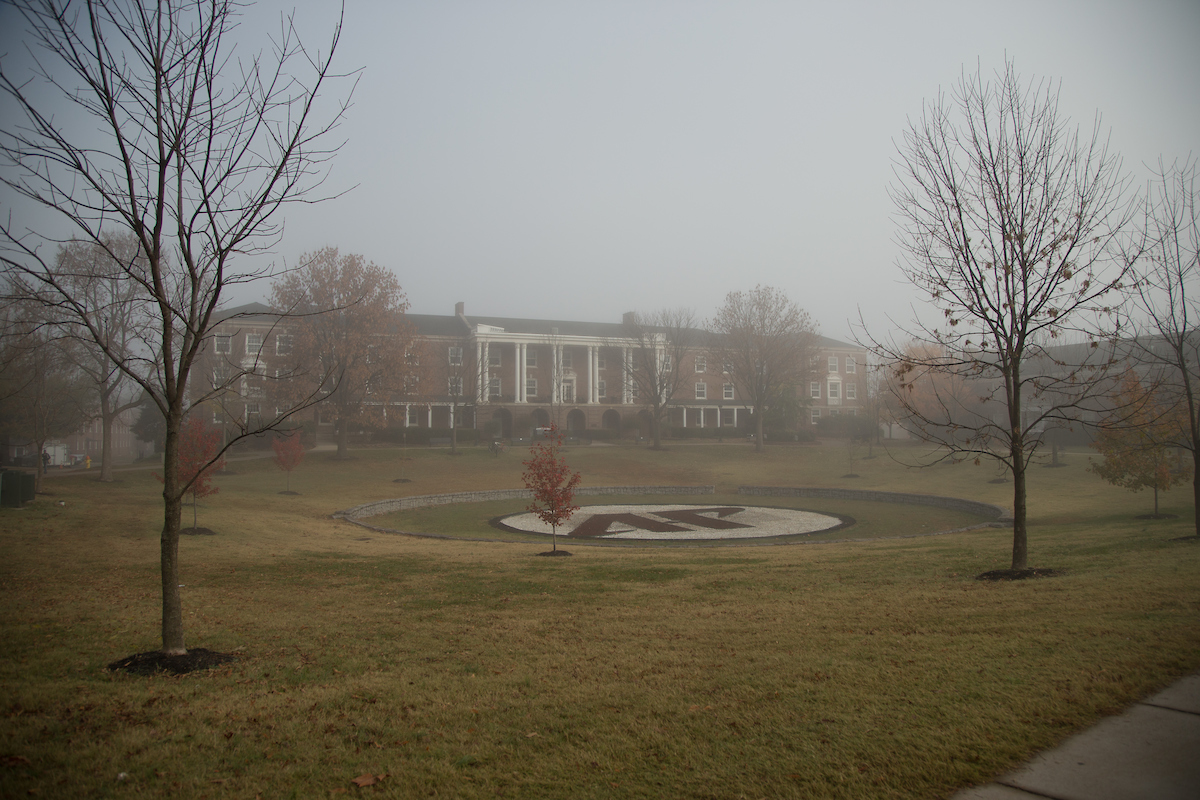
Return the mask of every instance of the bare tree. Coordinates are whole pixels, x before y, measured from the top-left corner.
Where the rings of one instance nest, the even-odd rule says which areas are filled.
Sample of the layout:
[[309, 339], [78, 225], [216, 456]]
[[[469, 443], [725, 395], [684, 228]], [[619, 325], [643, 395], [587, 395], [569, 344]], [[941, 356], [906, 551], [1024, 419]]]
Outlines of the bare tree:
[[46, 465], [44, 455], [48, 441], [74, 433], [91, 418], [93, 397], [87, 377], [68, 355], [62, 341], [55, 337], [53, 328], [41, 319], [42, 307], [29, 301], [10, 305], [3, 334], [3, 347], [0, 351], [0, 371], [4, 375], [0, 387], [0, 433], [12, 440], [31, 446], [37, 459], [34, 466], [36, 473], [35, 492], [41, 492]]
[[303, 267], [293, 270], [273, 285], [273, 303], [288, 318], [292, 339], [292, 363], [284, 370], [287, 378], [278, 384], [293, 405], [314, 393], [337, 415], [337, 458], [347, 458], [350, 425], [383, 426], [393, 398], [404, 393], [405, 357], [413, 335], [404, 315], [408, 304], [394, 273], [355, 254], [340, 255], [337, 248], [330, 247], [302, 256]]
[[[116, 236], [105, 236], [105, 247], [82, 241], [70, 242], [59, 248], [55, 268], [63, 283], [63, 288], [81, 301], [79, 310], [89, 316], [90, 324], [86, 326], [69, 316], [60, 333], [69, 343], [67, 350], [93, 383], [96, 397], [96, 411], [101, 423], [100, 481], [114, 480], [113, 445], [114, 429], [121, 415], [139, 406], [143, 390], [119, 366], [130, 360], [139, 344], [145, 340], [144, 327], [150, 320], [143, 315], [146, 308], [139, 283], [124, 279], [124, 270], [143, 258], [137, 239], [125, 232]], [[93, 331], [104, 340], [102, 345], [92, 338]], [[119, 261], [113, 261], [111, 254], [115, 254]]]
[[[1183, 421], [1182, 425], [1154, 428], [1166, 439], [1159, 444], [1169, 444], [1191, 452], [1194, 508], [1200, 509], [1200, 396], [1200, 336], [1195, 328], [1200, 319], [1195, 283], [1200, 276], [1200, 216], [1196, 206], [1198, 165], [1191, 159], [1167, 166], [1161, 162], [1149, 193], [1137, 245], [1127, 255], [1129, 262], [1142, 253], [1136, 286], [1136, 303], [1141, 312], [1140, 335], [1131, 341], [1133, 360], [1157, 387], [1157, 392], [1171, 399], [1176, 407], [1172, 417]], [[1196, 521], [1196, 532], [1200, 537], [1200, 515]]]
[[631, 387], [649, 415], [651, 426], [652, 449], [662, 449], [661, 431], [672, 401], [692, 374], [684, 370], [685, 358], [695, 356], [695, 350], [701, 343], [694, 312], [687, 308], [664, 309], [648, 312], [633, 312], [625, 315], [622, 327], [622, 341], [608, 343], [613, 347], [626, 347], [630, 349], [630, 357], [621, 364], [624, 380]]
[[23, 18], [35, 64], [28, 73], [0, 63], [0, 86], [23, 118], [0, 122], [0, 179], [29, 206], [27, 212], [57, 220], [29, 233], [10, 218], [0, 223], [0, 262], [36, 289], [40, 299], [63, 319], [79, 324], [101, 349], [110, 347], [85, 303], [42, 250], [62, 225], [74, 231], [70, 237], [104, 248], [115, 263], [122, 263], [107, 234], [128, 230], [145, 257], [122, 265], [122, 279], [139, 285], [151, 323], [142, 348], [132, 355], [105, 351], [154, 401], [165, 420], [164, 513], [161, 548], [163, 654], [185, 654], [178, 571], [181, 500], [188, 488], [177, 468], [180, 427], [194, 397], [190, 379], [222, 299], [231, 286], [264, 277], [271, 267], [246, 267], [239, 258], [268, 250], [282, 235], [281, 210], [293, 201], [317, 201], [313, 193], [338, 145], [325, 144], [346, 107], [338, 106], [318, 122], [317, 100], [333, 77], [330, 63], [340, 37], [340, 22], [323, 53], [304, 48], [289, 18], [284, 20], [267, 56], [234, 57], [238, 5], [230, 0], [138, 2], [15, 0], [9, 4]]
[[[891, 193], [901, 220], [902, 271], [938, 311], [938, 327], [915, 321], [901, 345], [872, 342], [877, 359], [894, 365], [896, 398], [904, 413], [928, 440], [944, 445], [938, 458], [987, 457], [999, 460], [1012, 475], [1014, 524], [1012, 570], [1027, 568], [1026, 472], [1048, 422], [1077, 420], [1090, 401], [1109, 387], [1101, 378], [1112, 363], [1111, 349], [1101, 346], [1101, 337], [1116, 335], [1119, 326], [1112, 313], [1128, 269], [1115, 256], [1116, 237], [1130, 216], [1119, 159], [1110, 153], [1097, 125], [1085, 136], [1058, 112], [1058, 90], [1046, 82], [1024, 82], [1009, 63], [992, 83], [978, 73], [963, 76], [951, 97], [939, 96], [905, 132]], [[934, 397], [913, 390], [928, 377]], [[1066, 334], [1077, 342], [1073, 347], [1051, 347]]]
[[806, 382], [814, 371], [820, 340], [812, 319], [779, 289], [761, 285], [750, 291], [730, 292], [709, 327], [713, 335], [710, 350], [740, 394], [752, 406], [756, 424], [756, 452], [764, 449], [763, 416], [777, 392], [786, 385]]

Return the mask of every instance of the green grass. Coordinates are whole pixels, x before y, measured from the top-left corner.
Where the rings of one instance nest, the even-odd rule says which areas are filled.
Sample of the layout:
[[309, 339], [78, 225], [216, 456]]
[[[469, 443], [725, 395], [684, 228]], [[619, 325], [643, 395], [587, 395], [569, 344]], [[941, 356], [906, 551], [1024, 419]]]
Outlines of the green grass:
[[[520, 453], [361, 450], [345, 464], [314, 453], [291, 477], [295, 497], [280, 495], [285, 477], [266, 460], [235, 461], [199, 510], [199, 523], [219, 532], [180, 543], [188, 644], [239, 653], [239, 662], [205, 675], [142, 678], [106, 673], [107, 662], [158, 646], [158, 485], [149, 471], [123, 472], [119, 484], [102, 486], [84, 476], [51, 477], [46, 495], [25, 510], [0, 510], [3, 657], [0, 661], [0, 796], [171, 798], [376, 796], [383, 797], [723, 797], [937, 798], [993, 775], [1200, 666], [1200, 557], [1184, 490], [1162, 497], [1177, 520], [1138, 520], [1151, 500], [1111, 488], [1084, 471], [1085, 454], [1069, 454], [1067, 469], [1033, 469], [1031, 565], [1065, 570], [1063, 577], [999, 584], [975, 581], [976, 573], [1009, 566], [1011, 531], [991, 529], [929, 537], [804, 545], [695, 549], [574, 547], [572, 559], [543, 559], [530, 543], [474, 541], [493, 504], [431, 511], [420, 527], [460, 534], [463, 540], [424, 539], [375, 532], [328, 518], [334, 510], [393, 496], [520, 486]], [[1008, 505], [1011, 486], [988, 483], [996, 471], [963, 463], [913, 471], [888, 458], [857, 462], [848, 480], [844, 448], [679, 445], [667, 452], [599, 447], [567, 450], [587, 484], [715, 484], [723, 497], [743, 484], [848, 486], [949, 495]], [[866, 505], [846, 512], [883, 531], [906, 531], [921, 523], [922, 508]], [[350, 780], [363, 774], [387, 775], [377, 786], [358, 790]]]

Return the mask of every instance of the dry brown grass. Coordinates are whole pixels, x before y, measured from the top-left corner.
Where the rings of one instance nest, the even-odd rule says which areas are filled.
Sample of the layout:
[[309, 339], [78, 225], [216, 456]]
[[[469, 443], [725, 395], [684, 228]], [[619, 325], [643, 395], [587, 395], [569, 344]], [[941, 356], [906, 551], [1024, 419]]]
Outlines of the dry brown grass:
[[[1164, 497], [1178, 521], [1139, 521], [1146, 498], [1114, 491], [1083, 471], [1081, 454], [1068, 469], [1039, 471], [1032, 499], [1031, 563], [1066, 570], [1064, 577], [998, 584], [975, 581], [973, 575], [1007, 565], [1011, 532], [1000, 530], [852, 544], [690, 550], [577, 547], [573, 559], [533, 559], [534, 545], [421, 539], [379, 534], [329, 519], [331, 511], [389, 496], [520, 485], [520, 456], [409, 451], [359, 451], [357, 460], [338, 464], [313, 453], [290, 480], [299, 497], [280, 496], [284, 478], [266, 461], [235, 461], [199, 517], [219, 535], [187, 538], [181, 546], [189, 643], [240, 654], [239, 662], [212, 674], [148, 679], [106, 673], [102, 666], [120, 656], [157, 647], [157, 484], [147, 471], [123, 473], [114, 487], [81, 477], [53, 478], [47, 496], [25, 511], [0, 510], [4, 723], [0, 732], [0, 796], [325, 797], [346, 793], [393, 797], [940, 797], [993, 774], [1200, 666], [1200, 546], [1176, 538], [1190, 532], [1191, 511], [1182, 492]], [[741, 483], [844, 485], [949, 494], [1004, 504], [1007, 486], [988, 484], [993, 470], [960, 465], [915, 472], [883, 458], [855, 464], [862, 478], [846, 482], [842, 448], [771, 448], [763, 456], [732, 446], [679, 446], [666, 453], [619, 448], [578, 448], [567, 455], [588, 483], [713, 483], [726, 492]], [[387, 775], [376, 787], [357, 789], [351, 778]]]

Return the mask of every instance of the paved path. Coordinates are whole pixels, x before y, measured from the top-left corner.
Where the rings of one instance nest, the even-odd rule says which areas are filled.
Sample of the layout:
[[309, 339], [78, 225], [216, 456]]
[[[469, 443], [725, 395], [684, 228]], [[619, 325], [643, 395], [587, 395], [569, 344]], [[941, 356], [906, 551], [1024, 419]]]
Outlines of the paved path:
[[1200, 672], [1183, 679], [1159, 693], [1141, 701], [1121, 715], [1105, 719], [1092, 728], [1074, 736], [1056, 748], [1040, 754], [1018, 769], [997, 778], [994, 783], [959, 791], [950, 800], [1177, 800], [1200, 800]]

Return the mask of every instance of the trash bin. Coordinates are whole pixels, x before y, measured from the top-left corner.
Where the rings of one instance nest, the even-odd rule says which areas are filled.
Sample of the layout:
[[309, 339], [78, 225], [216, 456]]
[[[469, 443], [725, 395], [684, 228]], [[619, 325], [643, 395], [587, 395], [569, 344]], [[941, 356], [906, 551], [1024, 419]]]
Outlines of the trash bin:
[[24, 503], [35, 499], [36, 477], [35, 473], [18, 470], [0, 470], [0, 506], [14, 508], [20, 508]]

